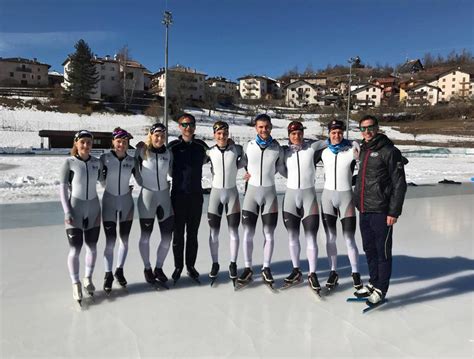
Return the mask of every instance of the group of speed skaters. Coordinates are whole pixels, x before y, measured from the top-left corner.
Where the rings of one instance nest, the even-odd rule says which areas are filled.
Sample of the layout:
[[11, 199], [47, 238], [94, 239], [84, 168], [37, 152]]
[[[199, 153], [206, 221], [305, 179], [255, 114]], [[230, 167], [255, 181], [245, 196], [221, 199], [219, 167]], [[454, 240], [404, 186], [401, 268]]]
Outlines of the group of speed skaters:
[[[230, 254], [228, 272], [237, 290], [246, 286], [253, 280], [252, 254], [257, 220], [261, 217], [264, 241], [261, 275], [264, 283], [273, 288], [271, 265], [279, 208], [275, 184], [275, 174], [279, 173], [287, 179], [282, 206], [283, 221], [288, 233], [289, 252], [293, 268], [284, 281], [283, 289], [298, 284], [304, 280], [300, 265], [300, 228], [303, 227], [309, 271], [307, 276], [308, 286], [319, 295], [321, 288], [316, 272], [318, 255], [317, 236], [321, 216], [326, 238], [326, 247], [330, 270], [325, 286], [329, 291], [338, 284], [336, 237], [336, 223], [340, 220], [350, 264], [355, 297], [366, 298], [368, 306], [377, 306], [385, 300], [391, 274], [393, 226], [401, 213], [406, 190], [404, 167], [406, 162], [400, 152], [384, 134], [380, 133], [377, 118], [368, 115], [361, 118], [359, 126], [362, 136], [361, 143], [344, 139], [345, 124], [339, 120], [332, 120], [327, 124], [328, 140], [304, 139], [303, 122], [293, 121], [288, 124], [288, 144], [282, 146], [271, 136], [272, 122], [268, 114], [260, 114], [254, 119], [256, 135], [244, 148], [229, 137], [229, 124], [218, 120], [213, 126], [215, 144], [211, 147], [195, 136], [196, 120], [191, 114], [184, 114], [177, 119], [181, 135], [166, 145], [167, 129], [161, 122], [151, 126], [144, 142], [139, 143], [133, 157], [127, 154], [131, 133], [117, 127], [112, 134], [112, 150], [96, 158], [91, 154], [93, 134], [85, 129], [76, 133], [72, 149], [61, 170], [60, 195], [65, 215], [66, 232], [69, 243], [68, 268], [72, 283], [74, 299], [81, 303], [84, 289], [91, 296], [95, 290], [92, 278], [97, 255], [97, 245], [102, 221], [106, 240], [104, 255], [105, 274], [103, 288], [109, 295], [114, 279], [124, 288], [127, 284], [124, 271], [135, 207], [130, 182], [132, 174], [140, 188], [137, 204], [140, 228], [139, 249], [143, 261], [145, 281], [151, 284], [167, 287], [168, 278], [162, 268], [171, 246], [173, 250], [175, 268], [171, 277], [176, 284], [185, 268], [188, 276], [198, 282], [200, 275], [195, 267], [198, 248], [198, 233], [203, 205], [202, 168], [205, 163], [211, 163], [212, 181], [207, 212], [210, 232], [209, 241], [212, 264], [209, 275], [212, 284], [220, 274], [219, 247], [220, 224], [223, 214], [227, 217]], [[364, 286], [359, 271], [359, 253], [355, 239], [357, 207], [359, 214], [359, 225], [369, 270], [369, 283]], [[156, 217], [161, 235], [154, 264], [150, 263], [150, 240]], [[316, 166], [320, 161], [324, 166], [324, 187], [318, 204], [315, 187]], [[241, 205], [236, 184], [238, 169], [245, 169], [246, 190]], [[243, 230], [242, 246], [245, 267], [238, 275], [237, 264], [240, 240], [238, 227], [241, 223]], [[79, 255], [84, 242], [86, 247], [84, 279], [81, 284], [79, 272]], [[105, 188], [101, 204], [97, 192], [97, 181]], [[117, 237], [119, 241], [115, 271], [112, 266]], [[357, 165], [358, 176], [352, 176]]]

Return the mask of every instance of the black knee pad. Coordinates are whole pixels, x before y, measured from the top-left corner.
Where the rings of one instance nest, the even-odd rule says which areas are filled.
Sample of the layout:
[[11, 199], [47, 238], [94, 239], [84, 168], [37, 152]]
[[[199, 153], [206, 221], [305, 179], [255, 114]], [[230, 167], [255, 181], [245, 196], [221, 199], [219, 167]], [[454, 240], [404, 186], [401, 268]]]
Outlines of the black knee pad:
[[115, 222], [107, 221], [108, 222], [103, 222], [103, 225], [106, 238], [112, 237], [115, 238], [117, 234], [116, 228], [116, 224]]
[[91, 244], [95, 244], [98, 242], [100, 231], [100, 227], [95, 227], [83, 232], [84, 233], [84, 237], [86, 244], [91, 245]]
[[83, 242], [83, 232], [81, 229], [77, 228], [71, 228], [66, 230], [67, 237], [69, 242], [70, 246], [81, 249]]
[[236, 228], [239, 226], [240, 222], [240, 214], [238, 213], [232, 213], [234, 214], [227, 215], [227, 217], [228, 227], [232, 227]]
[[303, 227], [305, 231], [317, 233], [317, 232], [319, 228], [319, 215], [311, 215], [302, 220]]
[[353, 217], [348, 217], [344, 218], [341, 220], [342, 228], [344, 233], [355, 233], [356, 227], [356, 218], [355, 216]]
[[258, 217], [259, 216], [255, 213], [248, 211], [242, 210], [242, 224], [245, 226], [251, 226], [255, 227]]
[[132, 220], [128, 221], [124, 221], [119, 223], [119, 228], [120, 236], [128, 236], [131, 230], [132, 224]]
[[[208, 223], [210, 228], [215, 229], [219, 229], [220, 227], [221, 217], [215, 214], [209, 213], [208, 214]], [[221, 212], [222, 214], [222, 211]]]
[[159, 205], [156, 211], [156, 215], [158, 220], [159, 220], [163, 219], [164, 215], [164, 211], [162, 207], [160, 206]]
[[161, 222], [159, 222], [160, 230], [161, 233], [169, 233], [173, 232], [174, 228], [174, 216], [170, 216], [165, 220]]
[[284, 224], [288, 231], [289, 230], [297, 230], [299, 229], [301, 218], [291, 213], [283, 211], [283, 216]]
[[151, 233], [153, 229], [154, 223], [154, 218], [148, 218], [146, 219], [140, 219], [140, 225], [141, 231], [147, 233]]
[[332, 229], [336, 228], [337, 217], [335, 216], [323, 213], [322, 214], [322, 220], [324, 228], [327, 232], [328, 229]]
[[262, 222], [264, 226], [266, 226], [276, 228], [277, 223], [278, 219], [278, 214], [277, 212], [275, 213], [270, 213], [263, 215], [262, 216]]

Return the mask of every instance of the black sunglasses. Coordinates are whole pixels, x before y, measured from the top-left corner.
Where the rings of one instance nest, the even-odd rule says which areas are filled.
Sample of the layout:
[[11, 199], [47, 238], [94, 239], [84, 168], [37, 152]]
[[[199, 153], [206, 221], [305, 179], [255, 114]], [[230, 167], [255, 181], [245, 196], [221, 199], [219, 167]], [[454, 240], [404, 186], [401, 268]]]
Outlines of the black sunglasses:
[[179, 124], [181, 125], [180, 126], [184, 127], [182, 128], [187, 128], [189, 126], [191, 128], [193, 128], [197, 125], [193, 122], [183, 122]]
[[372, 132], [378, 128], [379, 127], [375, 125], [372, 125], [368, 126], [361, 126], [359, 127], [361, 132], [365, 132], [368, 131]]

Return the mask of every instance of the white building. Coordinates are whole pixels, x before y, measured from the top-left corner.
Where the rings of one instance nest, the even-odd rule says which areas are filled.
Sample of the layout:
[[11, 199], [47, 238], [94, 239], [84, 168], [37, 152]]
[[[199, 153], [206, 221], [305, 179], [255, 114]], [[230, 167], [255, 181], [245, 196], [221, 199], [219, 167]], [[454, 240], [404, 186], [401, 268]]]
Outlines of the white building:
[[440, 88], [442, 92], [441, 92], [439, 101], [446, 102], [450, 101], [453, 98], [466, 98], [470, 97], [472, 89], [470, 89], [471, 82], [470, 81], [470, 74], [466, 72], [462, 71], [458, 68], [459, 69], [453, 69], [442, 73], [437, 76], [433, 81], [429, 82], [429, 85]]
[[38, 62], [36, 58], [32, 60], [18, 57], [19, 58], [0, 58], [0, 86], [13, 86], [17, 87], [21, 86], [30, 87], [44, 87], [48, 86], [48, 70], [51, 66], [48, 64]]
[[436, 105], [439, 101], [441, 90], [440, 88], [431, 85], [425, 84], [420, 84], [408, 90], [406, 101], [407, 106]]
[[226, 96], [232, 96], [232, 97], [237, 94], [237, 83], [230, 81], [223, 77], [211, 77], [206, 80], [206, 85], [210, 90], [211, 91], [219, 95]]
[[[189, 68], [179, 65], [177, 65], [168, 69], [168, 89], [167, 93], [170, 98], [175, 98], [179, 97], [186, 100], [204, 100], [205, 92], [205, 79], [207, 75], [194, 69]], [[165, 94], [165, 72], [163, 68], [153, 75], [151, 83], [151, 91], [163, 97]]]
[[294, 107], [307, 107], [313, 105], [324, 105], [324, 101], [321, 100], [321, 96], [325, 95], [326, 91], [322, 86], [311, 84], [304, 80], [300, 80], [289, 83], [291, 84], [284, 87], [285, 93], [285, 102], [287, 106]]
[[[123, 62], [118, 60], [117, 57], [113, 58], [107, 55], [103, 58], [95, 57], [92, 61], [96, 69], [99, 80], [91, 93], [90, 98], [94, 100], [100, 100], [107, 97], [119, 97], [123, 96], [124, 88], [124, 83], [127, 94], [138, 94], [144, 91], [145, 80], [144, 75], [146, 68], [142, 65], [135, 61], [131, 60]], [[63, 62], [64, 70], [64, 81], [63, 85], [66, 89], [68, 85], [68, 73], [70, 70], [70, 57]]]
[[379, 107], [381, 103], [382, 95], [382, 88], [376, 85], [372, 84], [367, 84], [363, 85], [357, 85], [351, 86], [351, 102], [354, 109], [372, 107]]
[[315, 85], [323, 86], [323, 87], [327, 85], [327, 77], [325, 76], [300, 76], [298, 77], [290, 78], [290, 84], [297, 81], [302, 80], [303, 80], [310, 84]]
[[274, 79], [264, 76], [249, 75], [239, 78], [239, 92], [242, 99], [258, 100], [259, 99], [267, 99], [271, 98], [276, 99], [283, 97], [283, 90], [282, 86], [280, 82]]

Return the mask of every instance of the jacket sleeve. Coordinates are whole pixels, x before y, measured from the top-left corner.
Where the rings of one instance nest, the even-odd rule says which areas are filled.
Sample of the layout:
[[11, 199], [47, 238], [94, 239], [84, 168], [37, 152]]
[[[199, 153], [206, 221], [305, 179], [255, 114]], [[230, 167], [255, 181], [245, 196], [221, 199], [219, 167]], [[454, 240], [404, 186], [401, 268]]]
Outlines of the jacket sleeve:
[[70, 217], [71, 211], [71, 206], [69, 197], [70, 175], [70, 170], [69, 161], [66, 160], [61, 169], [60, 176], [60, 183], [59, 190], [60, 198], [64, 213], [66, 217]]
[[105, 154], [102, 154], [100, 158], [100, 163], [101, 167], [99, 171], [99, 181], [103, 188], [104, 186], [104, 189], [106, 185], [107, 171], [107, 167], [105, 163]]
[[390, 178], [392, 183], [392, 189], [389, 200], [388, 215], [394, 217], [399, 217], [402, 212], [403, 205], [407, 188], [406, 179], [403, 160], [401, 153], [395, 146], [388, 152], [387, 165], [388, 169]]

